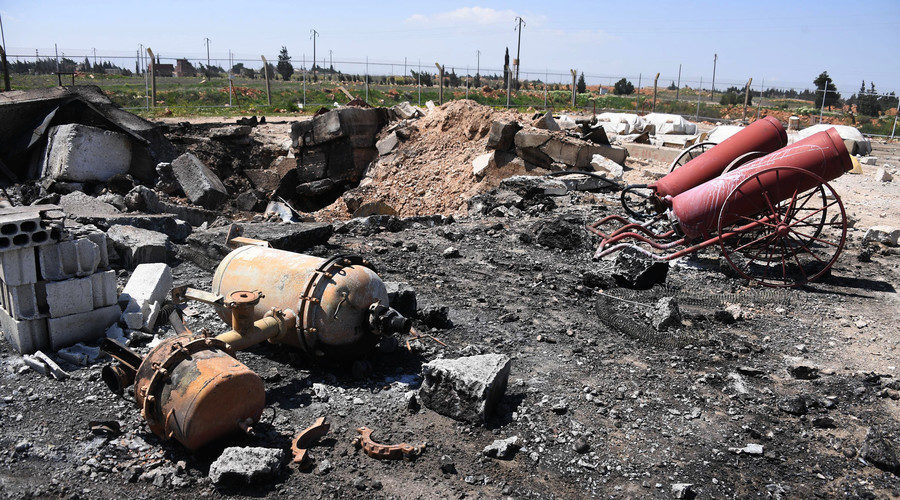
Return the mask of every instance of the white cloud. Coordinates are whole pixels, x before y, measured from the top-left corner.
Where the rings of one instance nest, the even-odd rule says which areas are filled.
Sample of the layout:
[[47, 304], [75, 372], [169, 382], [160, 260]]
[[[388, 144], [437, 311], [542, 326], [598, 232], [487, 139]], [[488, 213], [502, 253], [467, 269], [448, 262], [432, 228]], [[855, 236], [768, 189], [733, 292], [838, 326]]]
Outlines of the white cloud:
[[527, 23], [540, 24], [545, 16], [533, 16], [518, 13], [512, 10], [497, 10], [492, 8], [475, 6], [473, 7], [463, 7], [455, 10], [427, 15], [421, 14], [415, 14], [406, 19], [404, 23], [420, 25], [427, 24], [434, 26], [464, 26], [479, 25], [484, 26], [508, 23], [511, 25], [516, 17], [521, 15]]

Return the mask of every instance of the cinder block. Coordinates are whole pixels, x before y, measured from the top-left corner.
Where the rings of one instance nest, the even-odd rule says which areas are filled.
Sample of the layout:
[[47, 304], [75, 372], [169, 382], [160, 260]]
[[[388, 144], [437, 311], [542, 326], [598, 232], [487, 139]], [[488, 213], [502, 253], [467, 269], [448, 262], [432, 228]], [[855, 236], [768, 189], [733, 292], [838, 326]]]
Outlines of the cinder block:
[[[103, 256], [106, 252], [105, 239], [104, 235], [103, 247], [97, 244], [88, 237], [65, 241], [40, 247], [38, 251], [41, 275], [44, 279], [54, 281], [64, 280], [76, 277], [88, 276], [94, 273], [103, 260]], [[106, 260], [108, 266], [108, 256]]]
[[[146, 330], [152, 329], [158, 310], [154, 311], [155, 303], [162, 303], [172, 288], [173, 280], [171, 270], [167, 264], [152, 263], [154, 264], [142, 264], [137, 267], [127, 283], [119, 299], [120, 303], [125, 303], [125, 313], [131, 313], [140, 312], [142, 316], [142, 327]], [[136, 322], [133, 318], [131, 321]]]
[[117, 303], [117, 285], [115, 272], [111, 270], [96, 273], [90, 277], [93, 297], [93, 306], [95, 309], [112, 305]]
[[87, 277], [53, 282], [47, 282], [45, 287], [48, 307], [51, 318], [57, 318], [92, 311], [94, 307], [94, 299], [92, 291], [92, 277]]
[[101, 232], [87, 234], [86, 237], [87, 238], [98, 246], [100, 261], [96, 269], [105, 270], [109, 268], [108, 244], [106, 234]]
[[49, 337], [51, 349], [55, 351], [80, 342], [87, 342], [99, 339], [104, 336], [106, 329], [117, 321], [121, 313], [120, 307], [113, 305], [90, 311], [56, 318], [47, 319], [47, 332]]
[[0, 280], [11, 286], [34, 283], [38, 281], [37, 276], [37, 269], [35, 253], [35, 248], [31, 247], [16, 249], [0, 252]]
[[106, 181], [115, 175], [127, 173], [131, 164], [132, 152], [130, 139], [123, 134], [80, 124], [66, 124], [53, 127], [49, 130], [47, 147], [42, 170], [42, 177], [49, 177], [60, 180], [79, 182]]
[[35, 319], [41, 316], [39, 309], [35, 284], [28, 284], [12, 286], [0, 281], [0, 304], [5, 311], [13, 318], [18, 320], [29, 319]]
[[50, 346], [47, 320], [43, 318], [26, 320], [17, 320], [13, 318], [4, 310], [0, 309], [0, 328], [7, 339], [18, 352], [22, 354], [28, 354], [33, 353], [38, 350], [46, 349]]

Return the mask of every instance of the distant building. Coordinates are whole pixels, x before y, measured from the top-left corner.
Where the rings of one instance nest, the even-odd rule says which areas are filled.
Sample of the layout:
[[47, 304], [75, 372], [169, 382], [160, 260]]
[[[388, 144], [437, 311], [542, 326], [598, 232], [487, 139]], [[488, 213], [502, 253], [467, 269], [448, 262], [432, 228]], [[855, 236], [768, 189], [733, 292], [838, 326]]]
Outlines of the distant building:
[[[170, 64], [164, 64], [156, 63], [155, 68], [156, 76], [161, 77], [172, 77], [174, 73], [174, 65]], [[150, 70], [150, 66], [148, 63], [148, 73]]]
[[104, 73], [108, 75], [122, 75], [122, 69], [120, 68], [106, 68], [105, 70], [104, 68]]
[[177, 59], [174, 71], [175, 77], [196, 77], [196, 69], [192, 65], [187, 59]]

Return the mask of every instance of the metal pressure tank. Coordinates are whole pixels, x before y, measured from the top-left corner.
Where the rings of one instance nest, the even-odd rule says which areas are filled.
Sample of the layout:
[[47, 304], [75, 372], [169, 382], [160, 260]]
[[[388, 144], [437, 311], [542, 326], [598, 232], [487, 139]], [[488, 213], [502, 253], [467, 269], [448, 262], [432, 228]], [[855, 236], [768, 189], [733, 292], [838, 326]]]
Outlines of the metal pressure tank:
[[[257, 290], [263, 295], [253, 309], [252, 320], [262, 319], [271, 309], [291, 310], [297, 316], [295, 330], [275, 340], [296, 346], [315, 356], [353, 357], [368, 349], [377, 342], [381, 335], [409, 329], [410, 321], [390, 309], [386, 287], [369, 262], [359, 257], [338, 256], [327, 259], [260, 246], [248, 245], [236, 249], [226, 256], [216, 269], [212, 283], [212, 293], [228, 297], [235, 291]], [[225, 307], [218, 307], [218, 313], [225, 322], [231, 322], [231, 312]]]

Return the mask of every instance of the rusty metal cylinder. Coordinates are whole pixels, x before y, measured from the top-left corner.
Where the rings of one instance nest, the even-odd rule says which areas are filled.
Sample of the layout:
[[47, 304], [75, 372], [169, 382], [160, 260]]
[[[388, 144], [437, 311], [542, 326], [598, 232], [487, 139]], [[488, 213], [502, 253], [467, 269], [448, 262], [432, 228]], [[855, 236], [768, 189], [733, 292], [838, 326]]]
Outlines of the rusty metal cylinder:
[[[749, 163], [667, 200], [681, 232], [689, 239], [708, 237], [717, 230], [721, 211], [727, 197], [742, 181], [767, 168], [784, 166], [795, 167], [814, 173], [826, 181], [830, 181], [852, 169], [852, 161], [843, 141], [835, 128], [830, 128]], [[760, 193], [764, 189], [768, 192], [773, 205], [788, 199], [796, 192], [801, 193], [817, 186], [814, 179], [797, 171], [785, 170], [777, 172], [770, 172], [760, 175], [759, 182], [743, 186], [739, 195], [730, 206], [729, 212], [734, 219], [741, 215], [749, 217], [760, 211]], [[736, 220], [725, 220], [722, 225], [735, 223]]]
[[195, 450], [221, 437], [248, 429], [259, 419], [265, 404], [265, 389], [261, 378], [227, 352], [225, 343], [211, 338], [180, 336], [165, 340], [153, 349], [142, 362], [135, 377], [135, 399], [152, 431], [163, 439], [176, 439], [189, 449]]
[[724, 141], [665, 176], [650, 186], [660, 198], [677, 195], [719, 176], [729, 164], [743, 154], [755, 151], [771, 153], [787, 145], [787, 135], [780, 121], [772, 117], [766, 117], [752, 123]]
[[[379, 339], [369, 326], [370, 306], [376, 303], [388, 306], [388, 297], [385, 285], [367, 262], [357, 257], [340, 256], [328, 259], [258, 246], [244, 246], [233, 251], [222, 260], [215, 272], [212, 284], [212, 292], [226, 297], [238, 290], [258, 290], [264, 295], [252, 310], [252, 320], [262, 319], [272, 308], [292, 311], [297, 317], [295, 330], [272, 340], [296, 346], [316, 356], [353, 357], [370, 347]], [[217, 311], [224, 321], [231, 323], [231, 313], [224, 307]]]

